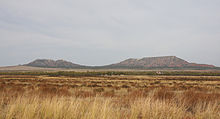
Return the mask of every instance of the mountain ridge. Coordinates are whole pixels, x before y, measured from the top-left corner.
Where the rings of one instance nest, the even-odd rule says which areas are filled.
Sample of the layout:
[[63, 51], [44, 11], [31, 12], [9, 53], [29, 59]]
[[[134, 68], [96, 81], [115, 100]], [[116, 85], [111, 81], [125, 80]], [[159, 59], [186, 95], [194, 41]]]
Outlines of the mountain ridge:
[[122, 61], [118, 63], [102, 66], [87, 66], [73, 63], [68, 61], [62, 60], [41, 59], [34, 60], [34, 61], [24, 65], [27, 66], [42, 67], [51, 68], [82, 68], [101, 69], [121, 69], [119, 68], [128, 69], [157, 69], [170, 68], [179, 69], [186, 68], [205, 69], [209, 69], [216, 68], [214, 65], [204, 64], [191, 63], [187, 61], [182, 59], [175, 56], [161, 56], [159, 57], [145, 57], [140, 59], [130, 58]]

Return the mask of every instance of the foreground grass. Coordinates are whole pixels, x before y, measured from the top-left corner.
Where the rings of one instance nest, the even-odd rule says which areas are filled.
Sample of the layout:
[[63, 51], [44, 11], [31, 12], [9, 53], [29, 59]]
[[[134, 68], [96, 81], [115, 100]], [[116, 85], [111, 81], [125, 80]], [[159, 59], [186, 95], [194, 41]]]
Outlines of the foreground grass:
[[23, 75], [0, 75], [0, 119], [220, 119], [220, 88], [219, 77], [183, 76], [110, 76], [88, 77], [54, 77], [42, 75], [41, 76]]
[[44, 96], [42, 97], [38, 95], [20, 95], [13, 97], [8, 97], [3, 93], [0, 102], [0, 119], [143, 119], [182, 119], [220, 119], [220, 106], [219, 101], [217, 98], [214, 100], [200, 101], [196, 101], [192, 98], [186, 97], [186, 94], [175, 94], [175, 96], [163, 98], [163, 96], [157, 97], [158, 91], [152, 91], [146, 96], [142, 96], [130, 98], [131, 97], [106, 97], [99, 95], [92, 97], [88, 97], [62, 96]]

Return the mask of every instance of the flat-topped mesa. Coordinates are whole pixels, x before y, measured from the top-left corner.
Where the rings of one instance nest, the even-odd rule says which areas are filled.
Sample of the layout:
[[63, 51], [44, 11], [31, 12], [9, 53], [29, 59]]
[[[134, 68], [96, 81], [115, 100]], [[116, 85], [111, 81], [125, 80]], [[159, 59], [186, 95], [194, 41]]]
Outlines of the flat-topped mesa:
[[34, 61], [27, 64], [25, 65], [28, 66], [40, 67], [55, 68], [76, 68], [81, 67], [81, 65], [75, 64], [74, 63], [63, 60], [58, 60], [54, 61], [56, 60], [46, 59], [38, 59]]
[[179, 68], [196, 67], [200, 67], [205, 68], [203, 67], [212, 68], [216, 67], [212, 65], [200, 64], [190, 63], [182, 59], [175, 56], [163, 56], [161, 57], [147, 57], [140, 59], [129, 59], [122, 61], [122, 62], [110, 65], [112, 67], [130, 67], [147, 68]]

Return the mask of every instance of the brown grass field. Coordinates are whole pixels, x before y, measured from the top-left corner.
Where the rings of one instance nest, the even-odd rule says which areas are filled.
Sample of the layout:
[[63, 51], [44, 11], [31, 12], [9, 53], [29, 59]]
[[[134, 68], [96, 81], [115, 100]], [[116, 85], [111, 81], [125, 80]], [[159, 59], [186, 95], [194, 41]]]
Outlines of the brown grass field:
[[89, 77], [85, 76], [79, 77], [68, 77], [64, 76], [54, 77], [43, 75], [38, 76], [26, 75], [0, 75], [0, 119], [220, 119], [220, 76], [101, 76]]

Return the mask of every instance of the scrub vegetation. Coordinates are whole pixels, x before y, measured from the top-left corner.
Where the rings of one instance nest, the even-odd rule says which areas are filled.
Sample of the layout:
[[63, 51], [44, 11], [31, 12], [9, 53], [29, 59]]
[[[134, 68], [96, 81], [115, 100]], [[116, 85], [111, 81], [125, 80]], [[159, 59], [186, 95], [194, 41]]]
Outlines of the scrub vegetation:
[[149, 119], [220, 119], [220, 76], [186, 75], [161, 75], [161, 72], [154, 75], [135, 74], [138, 72], [134, 72], [131, 74], [111, 74], [100, 72], [92, 72], [97, 75], [91, 75], [91, 72], [13, 72], [2, 72], [0, 76], [0, 119]]

